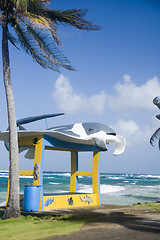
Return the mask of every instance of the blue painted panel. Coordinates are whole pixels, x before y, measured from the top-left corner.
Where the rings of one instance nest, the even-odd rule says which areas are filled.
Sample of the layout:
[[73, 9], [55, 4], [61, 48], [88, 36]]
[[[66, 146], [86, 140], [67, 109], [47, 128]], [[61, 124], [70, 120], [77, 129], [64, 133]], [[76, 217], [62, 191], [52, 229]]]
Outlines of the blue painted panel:
[[65, 149], [81, 151], [93, 151], [91, 152], [95, 151], [99, 152], [99, 150], [96, 146], [90, 145], [81, 144], [73, 143], [62, 141], [55, 139], [52, 137], [50, 137], [45, 135], [42, 137], [46, 140], [45, 142], [45, 146], [52, 147], [60, 148]]

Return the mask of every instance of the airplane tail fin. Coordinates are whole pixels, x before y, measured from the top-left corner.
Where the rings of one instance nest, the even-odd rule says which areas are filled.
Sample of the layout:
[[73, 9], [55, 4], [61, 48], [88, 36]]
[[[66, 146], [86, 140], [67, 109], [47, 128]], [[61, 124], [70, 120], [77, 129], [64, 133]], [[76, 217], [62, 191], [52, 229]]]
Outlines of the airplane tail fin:
[[21, 125], [29, 123], [40, 120], [48, 118], [56, 117], [57, 116], [64, 115], [64, 113], [60, 113], [56, 114], [45, 114], [37, 116], [35, 116], [24, 118], [17, 120], [17, 127], [21, 126]]
[[[48, 118], [56, 117], [57, 116], [64, 115], [64, 113], [59, 113], [57, 114], [44, 114], [42, 115], [29, 117], [20, 119], [16, 121], [17, 125], [17, 126], [19, 129], [20, 130], [27, 130], [21, 125], [25, 124], [40, 120]], [[33, 149], [28, 149], [30, 150], [26, 153], [25, 157], [29, 159], [32, 159], [34, 155]], [[4, 144], [7, 150], [9, 151], [9, 144], [8, 142], [4, 142]], [[19, 152], [21, 152], [27, 149], [29, 148], [25, 148], [25, 149], [21, 147], [19, 147]], [[8, 127], [6, 131], [10, 130], [9, 129]]]

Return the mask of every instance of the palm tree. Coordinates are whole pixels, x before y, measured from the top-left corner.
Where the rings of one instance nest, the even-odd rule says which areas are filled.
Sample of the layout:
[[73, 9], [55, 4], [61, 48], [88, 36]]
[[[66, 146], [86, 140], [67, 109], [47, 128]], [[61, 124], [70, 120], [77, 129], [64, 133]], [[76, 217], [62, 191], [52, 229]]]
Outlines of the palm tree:
[[[152, 146], [154, 146], [155, 141], [158, 140], [159, 151], [160, 149], [160, 128], [158, 128], [154, 133], [150, 139], [150, 142]], [[153, 99], [153, 103], [160, 109], [160, 97], [156, 97]], [[160, 114], [156, 115], [157, 119], [159, 119], [160, 121]]]
[[34, 60], [44, 68], [49, 68], [55, 71], [60, 71], [60, 66], [69, 70], [74, 70], [67, 58], [62, 53], [58, 47], [62, 45], [60, 39], [59, 41], [57, 26], [59, 24], [67, 24], [82, 30], [99, 30], [100, 27], [84, 19], [87, 10], [81, 9], [59, 10], [53, 10], [48, 7], [50, 0], [0, 0], [0, 23], [2, 27], [2, 48], [3, 70], [4, 83], [6, 96], [8, 114], [9, 134], [9, 150], [10, 164], [9, 168], [10, 180], [10, 188], [8, 204], [6, 206], [3, 218], [18, 217], [20, 216], [19, 198], [19, 172], [18, 149], [17, 131], [15, 109], [11, 78], [9, 56], [9, 48], [8, 44], [9, 42], [18, 49], [22, 49], [32, 56]]

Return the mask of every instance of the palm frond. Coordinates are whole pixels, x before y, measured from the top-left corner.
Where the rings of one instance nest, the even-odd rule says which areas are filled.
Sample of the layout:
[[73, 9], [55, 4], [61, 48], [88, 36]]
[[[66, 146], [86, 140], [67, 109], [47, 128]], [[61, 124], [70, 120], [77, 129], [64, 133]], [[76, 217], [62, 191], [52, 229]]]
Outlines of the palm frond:
[[41, 29], [33, 28], [25, 22], [26, 27], [27, 25], [28, 34], [32, 35], [32, 39], [33, 38], [35, 43], [38, 47], [41, 52], [45, 58], [49, 60], [50, 64], [53, 64], [61, 66], [70, 70], [75, 70], [68, 64], [70, 63], [69, 61], [56, 46], [48, 30], [47, 31], [48, 27], [46, 30], [41, 31]]
[[158, 97], [156, 97], [153, 99], [153, 103], [160, 109], [160, 97], [156, 96]]
[[0, 13], [0, 25], [3, 25], [3, 22], [4, 18], [3, 14]]
[[52, 66], [47, 63], [49, 62], [45, 62], [43, 58], [43, 55], [36, 49], [34, 44], [33, 43], [32, 39], [29, 38], [29, 36], [26, 31], [23, 27], [17, 24], [15, 27], [15, 30], [21, 46], [26, 52], [26, 53], [31, 55], [35, 61], [39, 64], [44, 68], [50, 68], [54, 70], [55, 71], [60, 71], [57, 68]]
[[[150, 143], [153, 147], [155, 142], [156, 141], [159, 139], [159, 142], [160, 140], [160, 128], [158, 128], [155, 132], [150, 139]], [[159, 143], [159, 149], [160, 147], [160, 142]]]
[[17, 39], [14, 37], [13, 36], [8, 30], [7, 35], [7, 37], [9, 41], [10, 41], [13, 46], [15, 46], [19, 51], [18, 45], [17, 47], [18, 42], [17, 44]]
[[45, 31], [40, 31], [40, 30], [36, 32], [34, 28], [33, 30], [32, 27], [25, 23], [25, 27], [17, 23], [16, 28], [16, 32], [19, 39], [22, 47], [26, 52], [32, 56], [34, 60], [44, 68], [49, 68], [55, 71], [59, 71], [59, 67], [64, 67], [70, 70], [74, 70], [69, 64], [67, 65], [69, 62], [55, 46], [54, 43], [55, 42], [49, 43], [50, 38], [48, 41], [49, 34]]
[[[84, 17], [88, 9], [81, 9], [59, 10], [52, 10], [47, 6], [52, 0], [11, 0], [6, 3], [8, 8], [6, 18], [7, 16], [7, 25], [9, 25], [15, 30], [19, 44], [26, 52], [32, 56], [34, 60], [38, 63], [44, 68], [50, 68], [55, 71], [59, 71], [59, 67], [63, 67], [69, 70], [74, 70], [67, 58], [63, 55], [58, 46], [62, 46], [61, 40], [59, 40], [57, 27], [58, 23], [71, 25], [79, 29], [86, 30], [99, 30], [100, 27], [85, 19]], [[12, 35], [8, 35], [9, 41], [16, 47], [16, 39]], [[2, 13], [5, 12], [1, 8]], [[0, 25], [1, 23], [1, 17], [0, 19]], [[5, 1], [3, 1], [3, 6]]]
[[43, 9], [45, 7], [46, 3], [48, 3], [51, 1], [47, 0], [12, 0], [14, 3], [16, 7], [16, 9], [21, 9], [19, 10], [27, 11], [29, 9]]
[[50, 32], [56, 43], [60, 46], [62, 46], [62, 44], [59, 38], [58, 39], [58, 34], [57, 27], [51, 20], [46, 18], [46, 17], [39, 15], [41, 16], [34, 15], [36, 14], [28, 13], [27, 12], [26, 16], [30, 24], [32, 24], [33, 27], [37, 27], [43, 30], [45, 29], [43, 28], [47, 28]]
[[100, 30], [101, 28], [100, 26], [96, 25], [89, 21], [88, 21], [82, 17], [87, 13], [88, 9], [79, 9], [61, 10], [53, 10], [47, 9], [46, 11], [48, 18], [55, 22], [57, 24], [58, 22], [63, 24], [63, 23], [72, 25], [73, 26], [79, 29], [84, 30]]

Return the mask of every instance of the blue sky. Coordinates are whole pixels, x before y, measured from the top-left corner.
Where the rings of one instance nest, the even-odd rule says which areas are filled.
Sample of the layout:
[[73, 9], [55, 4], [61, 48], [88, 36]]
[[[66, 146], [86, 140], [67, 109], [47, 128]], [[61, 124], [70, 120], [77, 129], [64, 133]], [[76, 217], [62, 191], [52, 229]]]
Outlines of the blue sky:
[[[87, 32], [78, 30], [67, 26], [59, 26], [59, 36], [63, 44], [62, 51], [69, 59], [77, 71], [71, 72], [61, 68], [61, 74], [48, 70], [43, 69], [34, 62], [30, 56], [26, 55], [23, 51], [19, 51], [10, 46], [11, 71], [16, 108], [17, 119], [24, 117], [46, 113], [65, 112], [65, 115], [57, 118], [48, 120], [49, 127], [58, 125], [62, 125], [79, 122], [100, 122], [112, 127], [118, 135], [126, 137], [127, 145], [125, 152], [119, 156], [113, 156], [114, 146], [109, 146], [109, 151], [101, 154], [101, 172], [130, 173], [147, 173], [160, 174], [160, 153], [157, 146], [154, 148], [150, 145], [149, 140], [153, 132], [159, 127], [159, 123], [154, 115], [159, 114], [159, 110], [152, 102], [154, 97], [160, 95], [160, 33], [159, 29], [160, 25], [160, 1], [156, 0], [85, 0], [78, 1], [68, 0], [54, 0], [51, 5], [56, 9], [83, 8], [89, 9], [86, 18], [92, 21], [103, 28], [99, 31]], [[69, 153], [49, 152], [45, 152], [45, 169], [55, 171], [70, 171]], [[7, 129], [7, 114], [4, 89], [3, 84], [2, 65], [1, 63], [0, 100], [0, 125], [1, 131]], [[1, 160], [0, 158], [1, 169], [8, 169], [8, 153], [0, 142]], [[88, 170], [92, 164], [89, 159], [93, 158], [90, 154], [80, 156], [80, 167], [84, 170]], [[30, 169], [34, 162], [26, 160], [20, 154], [20, 168]], [[33, 124], [28, 124], [28, 129], [42, 129], [46, 127], [44, 120]]]

